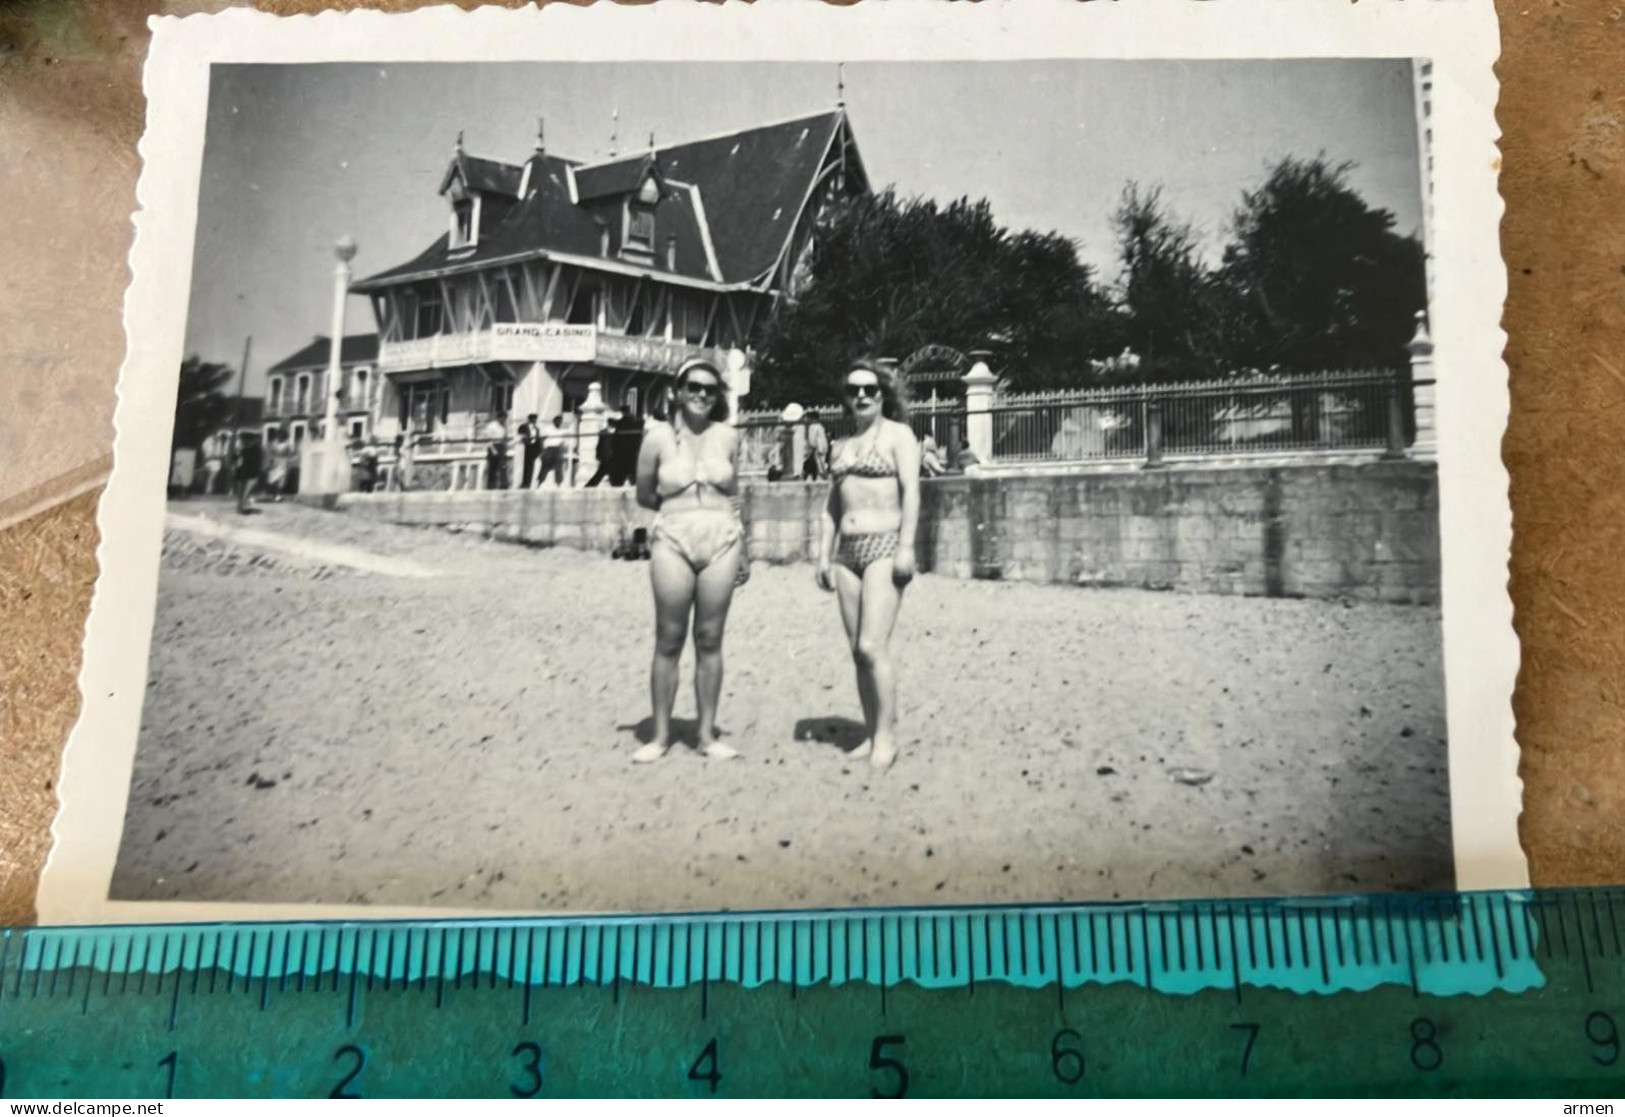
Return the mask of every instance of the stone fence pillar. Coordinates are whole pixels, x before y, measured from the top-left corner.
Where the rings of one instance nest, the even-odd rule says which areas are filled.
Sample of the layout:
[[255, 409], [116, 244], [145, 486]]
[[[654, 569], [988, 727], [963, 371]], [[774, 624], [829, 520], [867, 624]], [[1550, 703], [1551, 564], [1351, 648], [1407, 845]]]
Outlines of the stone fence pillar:
[[963, 378], [965, 397], [966, 445], [978, 462], [984, 465], [991, 464], [993, 457], [993, 422], [991, 413], [997, 379], [988, 366], [986, 359], [990, 354], [979, 351], [971, 353], [973, 364]]
[[1160, 469], [1164, 466], [1163, 455], [1163, 406], [1160, 400], [1152, 399], [1147, 402], [1145, 410], [1145, 430], [1146, 460], [1142, 468], [1149, 469]]
[[[576, 484], [583, 484], [592, 477], [597, 468], [597, 455], [598, 441], [604, 429], [606, 408], [602, 396], [602, 387], [600, 382], [595, 381], [589, 384], [587, 396], [580, 409], [577, 470]], [[585, 477], [580, 476], [585, 471]]]
[[784, 463], [785, 474], [787, 478], [803, 479], [805, 475], [805, 467], [808, 445], [804, 424], [798, 421], [789, 425], [788, 452], [790, 460]]
[[1433, 459], [1437, 452], [1437, 434], [1436, 425], [1434, 347], [1429, 330], [1426, 310], [1416, 313], [1416, 332], [1407, 347], [1410, 354], [1410, 371], [1416, 431], [1412, 449], [1416, 458]]

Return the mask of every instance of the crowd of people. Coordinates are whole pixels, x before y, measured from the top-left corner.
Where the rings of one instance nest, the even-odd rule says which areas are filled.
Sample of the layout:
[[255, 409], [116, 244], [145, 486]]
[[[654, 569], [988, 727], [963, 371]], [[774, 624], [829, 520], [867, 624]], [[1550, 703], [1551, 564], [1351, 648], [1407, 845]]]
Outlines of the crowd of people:
[[[488, 490], [608, 486], [622, 488], [636, 483], [640, 452], [650, 431], [668, 427], [675, 409], [671, 397], [682, 392], [681, 382], [654, 399], [646, 417], [627, 409], [611, 413], [585, 458], [579, 415], [564, 412], [545, 421], [532, 412], [510, 432], [507, 415], [495, 414], [477, 433], [485, 448], [479, 486]], [[242, 512], [256, 500], [279, 501], [300, 491], [300, 447], [285, 433], [273, 428], [262, 435], [249, 430], [209, 441], [203, 449], [174, 457], [169, 487], [172, 496], [234, 494]], [[821, 481], [832, 475], [832, 440], [818, 412], [809, 410], [775, 428], [766, 448], [765, 469], [767, 480]], [[388, 470], [377, 439], [354, 439], [349, 446], [353, 462], [352, 487], [359, 492], [408, 491], [420, 487], [417, 466], [420, 440], [409, 431], [394, 436]], [[929, 432], [918, 440], [921, 477], [938, 476], [948, 472], [947, 456]]]
[[300, 475], [300, 447], [283, 432], [274, 429], [263, 435], [253, 432], [238, 432], [226, 438], [211, 439], [200, 449], [176, 450], [172, 455], [168, 490], [172, 497], [203, 495], [234, 495], [242, 509], [255, 499], [278, 501], [299, 491]]

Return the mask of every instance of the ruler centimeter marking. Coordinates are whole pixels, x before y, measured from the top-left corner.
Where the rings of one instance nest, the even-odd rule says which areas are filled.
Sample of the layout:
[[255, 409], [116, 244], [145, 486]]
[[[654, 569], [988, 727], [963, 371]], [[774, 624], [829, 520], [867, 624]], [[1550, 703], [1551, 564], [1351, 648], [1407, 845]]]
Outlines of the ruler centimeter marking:
[[[321, 1028], [353, 1038], [401, 993], [424, 999], [433, 976], [432, 1010], [454, 1012], [460, 1021], [505, 1012], [529, 1033], [542, 998], [600, 995], [624, 1021], [648, 1018], [650, 998], [687, 989], [697, 1019], [721, 1028], [777, 985], [791, 1013], [826, 1013], [833, 995], [860, 1014], [891, 1023], [871, 1057], [870, 1068], [901, 1066], [898, 1052], [922, 1001], [961, 989], [974, 1001], [981, 985], [993, 1001], [955, 1012], [1006, 1012], [1012, 991], [1043, 992], [1044, 1009], [1063, 1030], [1072, 1013], [1069, 998], [1138, 997], [1144, 1005], [1185, 1003], [1208, 992], [1249, 1010], [1246, 1058], [1252, 1059], [1261, 1010], [1281, 1011], [1282, 996], [1306, 1019], [1323, 1006], [1390, 988], [1429, 1003], [1463, 994], [1484, 1013], [1540, 1004], [1581, 1013], [1592, 1062], [1601, 1069], [1622, 1061], [1615, 999], [1625, 994], [1625, 961], [1612, 890], [1313, 900], [569, 919], [28, 929], [0, 932], [0, 1076], [24, 1021], [48, 1017], [57, 1001], [69, 1004], [78, 1035], [101, 1019], [144, 1018], [136, 1003], [157, 1002], [151, 1027], [178, 1036], [177, 1049], [223, 1041], [230, 1031], [196, 1031], [237, 1003], [266, 1018], [315, 1020], [307, 995], [330, 989], [340, 1008]], [[1442, 1012], [1423, 1007], [1412, 1026], [1414, 1069], [1431, 1073]], [[1052, 1051], [1059, 1074], [1071, 1074], [1073, 1052], [1064, 1030]], [[691, 1055], [690, 1078], [715, 1086], [716, 1050], [708, 1063]], [[241, 974], [244, 998], [230, 997]], [[549, 1028], [562, 1019], [549, 1007]]]

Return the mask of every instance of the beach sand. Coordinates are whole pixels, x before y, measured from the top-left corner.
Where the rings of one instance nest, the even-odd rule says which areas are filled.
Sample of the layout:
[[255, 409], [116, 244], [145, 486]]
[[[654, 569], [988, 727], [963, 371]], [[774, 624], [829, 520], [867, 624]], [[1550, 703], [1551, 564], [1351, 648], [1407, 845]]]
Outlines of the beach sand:
[[[174, 510], [278, 534], [287, 548], [244, 547], [178, 530], [167, 533], [147, 696], [113, 899], [431, 905], [499, 911], [580, 912], [1258, 896], [1453, 886], [1438, 609], [1011, 584], [921, 576], [907, 591], [898, 628], [902, 755], [883, 775], [843, 752], [858, 743], [862, 718], [834, 599], [814, 588], [811, 567], [758, 565], [732, 606], [720, 724], [742, 757], [719, 763], [682, 748], [646, 768], [627, 759], [648, 730], [647, 674], [653, 627], [647, 565], [567, 550], [540, 550], [277, 504], [240, 519], [226, 503], [189, 501]], [[410, 560], [434, 574], [412, 579], [300, 556], [300, 539]], [[692, 738], [691, 650], [677, 711]]]

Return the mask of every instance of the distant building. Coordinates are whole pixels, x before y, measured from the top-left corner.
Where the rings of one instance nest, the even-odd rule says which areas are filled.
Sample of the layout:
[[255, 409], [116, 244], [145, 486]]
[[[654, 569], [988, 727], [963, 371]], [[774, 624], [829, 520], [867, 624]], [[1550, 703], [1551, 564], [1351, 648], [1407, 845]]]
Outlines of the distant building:
[[416, 258], [355, 283], [351, 289], [370, 296], [379, 328], [377, 366], [383, 380], [375, 433], [386, 442], [408, 428], [420, 446], [415, 473], [428, 488], [478, 486], [481, 429], [495, 414], [551, 416], [583, 409], [583, 430], [593, 429], [600, 406], [641, 415], [684, 360], [702, 354], [724, 363], [735, 349], [744, 357], [780, 299], [795, 292], [821, 217], [837, 199], [866, 193], [870, 187], [844, 108], [838, 110], [668, 146], [592, 164], [549, 153], [540, 134], [532, 155], [520, 166], [473, 157], [458, 143], [439, 187], [448, 204], [447, 231]]
[[1433, 223], [1434, 167], [1432, 118], [1433, 106], [1433, 66], [1431, 60], [1417, 59], [1412, 62], [1413, 80], [1422, 199], [1422, 227], [1429, 308], [1432, 304], [1434, 269]]
[[[307, 345], [267, 369], [262, 434], [268, 438], [272, 431], [279, 431], [297, 447], [315, 432], [325, 417], [328, 364], [330, 357], [330, 337], [318, 335]], [[377, 367], [379, 342], [376, 334], [346, 336], [341, 343], [344, 397], [340, 400], [339, 414], [347, 443], [372, 437], [374, 408], [379, 394]]]
[[244, 432], [262, 436], [264, 427], [264, 398], [256, 397], [228, 397], [229, 409], [221, 426], [202, 443], [201, 452], [204, 458], [215, 456], [223, 459], [229, 456], [233, 437]]

